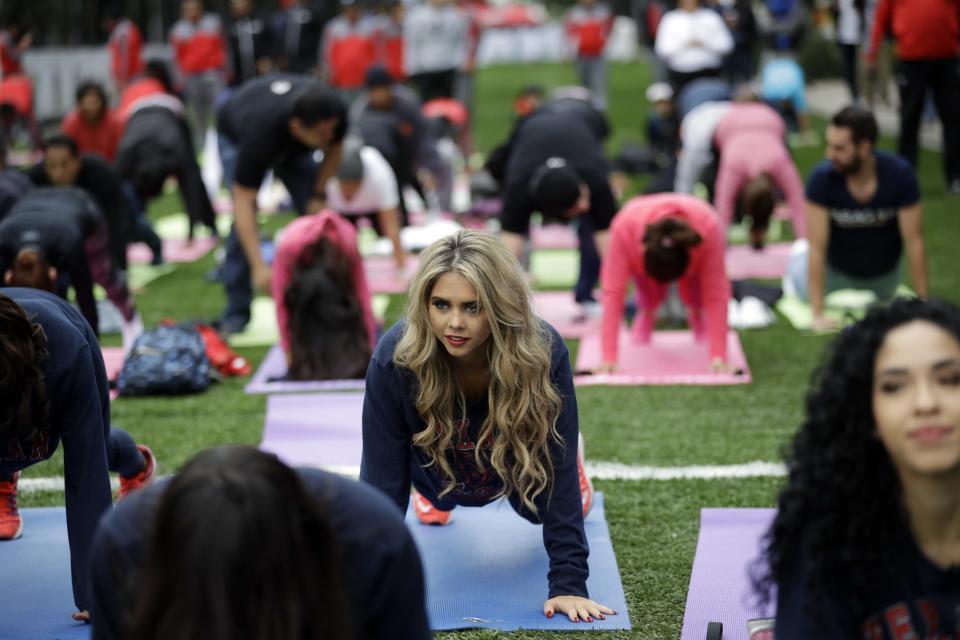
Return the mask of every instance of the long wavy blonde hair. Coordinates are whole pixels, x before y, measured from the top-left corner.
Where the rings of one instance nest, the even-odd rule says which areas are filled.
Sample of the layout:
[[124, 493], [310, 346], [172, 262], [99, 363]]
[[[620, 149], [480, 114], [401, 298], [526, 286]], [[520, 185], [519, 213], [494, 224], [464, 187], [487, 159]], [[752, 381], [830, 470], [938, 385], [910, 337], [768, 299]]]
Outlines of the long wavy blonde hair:
[[419, 383], [415, 405], [427, 427], [413, 438], [414, 445], [421, 447], [448, 480], [440, 495], [448, 494], [456, 486], [454, 473], [446, 454], [454, 447], [455, 422], [466, 415], [466, 398], [455, 377], [452, 359], [433, 333], [429, 317], [430, 296], [436, 281], [446, 273], [458, 273], [474, 287], [481, 312], [485, 313], [492, 331], [485, 347], [491, 380], [487, 394], [489, 411], [476, 442], [493, 442], [489, 454], [478, 444], [473, 455], [481, 470], [489, 465], [505, 484], [501, 495], [515, 494], [526, 508], [537, 514], [535, 499], [552, 487], [554, 468], [550, 452], [552, 444], [565, 445], [555, 426], [562, 406], [562, 398], [551, 382], [551, 334], [533, 313], [532, 296], [517, 261], [499, 239], [485, 232], [464, 230], [434, 243], [421, 255], [419, 267], [411, 282], [406, 312], [407, 325], [394, 353], [394, 363], [413, 372]]

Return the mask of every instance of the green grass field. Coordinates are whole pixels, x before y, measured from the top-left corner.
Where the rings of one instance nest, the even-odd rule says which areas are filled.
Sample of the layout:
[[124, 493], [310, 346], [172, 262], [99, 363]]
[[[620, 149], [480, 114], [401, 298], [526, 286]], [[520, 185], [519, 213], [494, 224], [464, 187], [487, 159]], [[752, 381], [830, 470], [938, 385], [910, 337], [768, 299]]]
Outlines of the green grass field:
[[[798, 334], [781, 319], [772, 328], [740, 334], [753, 372], [753, 384], [731, 387], [586, 388], [579, 391], [580, 417], [590, 459], [662, 466], [778, 461], [781, 450], [799, 422], [807, 382], [828, 340], [824, 337]], [[678, 638], [697, 534], [699, 508], [707, 506], [772, 506], [780, 481], [772, 479], [702, 481], [598, 481], [595, 487], [605, 493], [608, 519], [626, 593], [634, 631], [604, 634], [610, 638]], [[197, 450], [219, 443], [259, 443], [267, 398], [242, 394], [243, 379], [217, 385], [204, 395], [171, 399], [121, 399], [113, 404], [114, 421], [154, 448], [164, 473], [171, 473]], [[933, 294], [960, 302], [960, 223], [960, 200], [946, 196], [937, 154], [923, 153], [921, 182], [926, 214], [926, 234]], [[478, 148], [486, 152], [504, 138], [511, 124], [511, 99], [519, 88], [534, 81], [548, 87], [574, 82], [573, 70], [567, 65], [503, 66], [479, 71], [476, 85], [477, 107], [474, 136]], [[181, 320], [214, 318], [224, 308], [222, 287], [203, 281], [214, 260], [209, 257], [154, 282], [137, 300], [148, 326], [168, 317]], [[613, 65], [611, 76], [611, 116], [616, 129], [609, 146], [613, 150], [626, 140], [642, 141], [645, 104], [643, 93], [651, 74], [642, 63]], [[441, 634], [452, 640], [504, 637], [545, 639], [549, 634], [526, 632], [506, 634], [485, 631]], [[804, 175], [822, 156], [823, 148], [800, 148], [794, 153]], [[27, 470], [26, 477], [62, 475], [60, 457]], [[22, 506], [62, 504], [62, 493], [24, 495]], [[170, 196], [155, 204], [150, 215], [158, 217], [180, 209], [179, 199]], [[395, 297], [387, 314], [391, 321], [399, 316], [404, 301]], [[241, 353], [258, 363], [266, 349], [246, 349]], [[565, 638], [595, 637], [587, 633], [568, 633]], [[882, 147], [893, 150], [893, 141], [885, 138]], [[280, 216], [270, 224], [277, 225], [290, 218]]]

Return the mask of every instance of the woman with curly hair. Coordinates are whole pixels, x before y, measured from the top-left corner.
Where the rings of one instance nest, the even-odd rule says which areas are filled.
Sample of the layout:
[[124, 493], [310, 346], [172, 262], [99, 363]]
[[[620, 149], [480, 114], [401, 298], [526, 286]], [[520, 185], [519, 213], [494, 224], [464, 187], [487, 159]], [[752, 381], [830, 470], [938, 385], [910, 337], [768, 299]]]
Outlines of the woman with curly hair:
[[583, 520], [592, 500], [592, 489], [583, 469], [576, 402], [567, 348], [555, 330], [536, 316], [519, 263], [496, 237], [477, 231], [461, 231], [433, 244], [423, 254], [410, 287], [405, 319], [392, 327], [379, 342], [368, 368], [363, 414], [363, 448], [361, 478], [384, 491], [405, 512], [413, 483], [413, 505], [421, 523], [446, 525], [455, 506], [482, 506], [504, 495], [517, 513], [531, 522], [543, 524], [543, 540], [549, 559], [549, 595], [542, 609], [548, 618], [560, 612], [574, 621], [589, 621], [615, 612], [587, 598], [588, 552]]
[[779, 497], [778, 513], [767, 538], [764, 567], [754, 575], [757, 588], [768, 598], [772, 588], [777, 586], [776, 640], [799, 638], [953, 638], [960, 624], [960, 310], [940, 301], [902, 300], [871, 311], [863, 321], [842, 332], [807, 399], [807, 418], [795, 438], [789, 456], [789, 481]]
[[109, 471], [120, 473], [120, 498], [149, 483], [155, 474], [155, 460], [149, 448], [135, 443], [129, 434], [111, 425], [108, 386], [102, 355], [94, 332], [78, 311], [54, 294], [32, 289], [0, 288], [0, 541], [19, 538], [24, 527], [16, 503], [19, 471], [51, 457], [62, 443], [67, 526], [75, 603], [79, 611], [72, 613], [75, 620], [88, 620], [91, 597], [88, 581], [91, 542], [99, 518], [112, 507]]

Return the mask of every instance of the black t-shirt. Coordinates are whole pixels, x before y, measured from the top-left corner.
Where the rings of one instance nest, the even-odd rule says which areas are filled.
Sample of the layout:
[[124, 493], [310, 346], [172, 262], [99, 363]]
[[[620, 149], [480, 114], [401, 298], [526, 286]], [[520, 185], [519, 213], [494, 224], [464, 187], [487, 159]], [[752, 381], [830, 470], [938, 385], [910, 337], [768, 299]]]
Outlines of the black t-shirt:
[[[310, 494], [321, 502], [337, 541], [350, 617], [360, 638], [367, 640], [429, 640], [430, 634], [426, 610], [423, 573], [417, 548], [399, 513], [386, 497], [374, 488], [338, 475], [316, 469], [299, 469], [298, 473]], [[147, 531], [167, 483], [160, 482], [127, 498], [109, 515], [102, 520], [93, 544], [92, 577], [93, 600], [91, 613], [94, 640], [111, 640], [122, 637], [122, 626], [137, 600], [137, 573], [145, 561]]]
[[536, 171], [551, 158], [562, 158], [590, 190], [590, 209], [585, 215], [590, 216], [595, 231], [606, 230], [617, 211], [617, 205], [608, 181], [609, 168], [596, 132], [582, 113], [577, 110], [554, 111], [550, 110], [539, 110], [518, 124], [511, 140], [505, 171], [503, 208], [501, 214], [501, 228], [506, 231], [526, 235], [529, 229], [530, 215], [540, 207], [531, 193], [530, 181]]
[[847, 188], [846, 177], [832, 169], [832, 164], [825, 160], [815, 168], [807, 182], [806, 197], [812, 203], [826, 208], [830, 221], [827, 261], [830, 266], [846, 274], [857, 277], [875, 277], [889, 273], [897, 267], [903, 248], [898, 222], [898, 209], [916, 204], [920, 199], [920, 191], [914, 171], [905, 160], [884, 152], [876, 152], [877, 191], [867, 204], [856, 201]]
[[[312, 88], [326, 88], [311, 77], [291, 74], [274, 74], [249, 81], [240, 87], [218, 111], [218, 132], [238, 146], [238, 155], [234, 179], [237, 184], [254, 189], [258, 188], [267, 172], [271, 167], [293, 156], [314, 151], [289, 134], [289, 120], [293, 105], [299, 96]], [[344, 114], [334, 135], [333, 144], [342, 141], [346, 131], [346, 115]]]
[[[960, 638], [960, 565], [945, 570], [932, 564], [910, 537], [888, 555], [884, 576], [866, 596], [870, 613], [862, 620], [852, 620], [842, 593], [831, 593], [814, 600], [807, 588], [808, 557], [801, 552], [788, 560], [787, 574], [778, 587], [778, 595], [775, 636], [777, 640], [810, 639], [826, 640], [856, 638], [871, 640], [899, 640], [909, 638], [941, 638], [945, 640]], [[820, 613], [819, 620], [810, 614], [814, 610]]]

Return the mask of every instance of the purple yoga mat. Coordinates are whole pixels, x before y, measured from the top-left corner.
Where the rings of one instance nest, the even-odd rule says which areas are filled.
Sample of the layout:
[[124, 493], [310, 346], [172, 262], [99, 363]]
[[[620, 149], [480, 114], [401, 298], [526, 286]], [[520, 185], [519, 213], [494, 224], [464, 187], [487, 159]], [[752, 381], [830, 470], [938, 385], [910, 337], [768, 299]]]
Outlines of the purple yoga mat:
[[701, 512], [699, 537], [693, 565], [681, 636], [681, 640], [704, 640], [709, 621], [723, 623], [723, 640], [748, 640], [747, 619], [774, 617], [771, 610], [761, 610], [754, 600], [748, 572], [750, 564], [759, 556], [761, 541], [774, 517], [775, 509], [745, 508], [734, 509], [703, 508]]
[[534, 305], [538, 314], [558, 331], [563, 338], [580, 338], [599, 330], [599, 318], [585, 317], [580, 307], [575, 301], [572, 292], [553, 291], [551, 292], [535, 292], [534, 297]]
[[781, 279], [785, 272], [789, 261], [791, 243], [774, 243], [766, 245], [763, 249], [758, 251], [747, 245], [734, 245], [727, 248], [725, 259], [727, 275], [730, 280], [740, 280], [753, 278], [760, 279]]
[[697, 342], [690, 331], [655, 331], [649, 344], [637, 344], [627, 328], [621, 328], [619, 343], [618, 370], [615, 374], [586, 375], [601, 365], [600, 339], [599, 332], [584, 336], [580, 341], [576, 363], [576, 371], [582, 374], [575, 377], [575, 384], [579, 386], [605, 385], [610, 386], [662, 385], [724, 385], [749, 383], [753, 380], [737, 333], [733, 331], [728, 332], [728, 360], [739, 373], [714, 373], [710, 371], [710, 359], [707, 342]]
[[280, 345], [275, 345], [269, 351], [251, 379], [244, 389], [246, 394], [269, 394], [302, 393], [315, 391], [352, 390], [363, 390], [365, 386], [365, 379], [337, 380], [296, 381], [279, 380], [271, 381], [271, 378], [283, 377], [287, 371], [286, 361]]
[[270, 396], [268, 400], [263, 438], [259, 448], [277, 454], [283, 461], [292, 466], [307, 466], [355, 470], [360, 468], [362, 445], [362, 408], [364, 395], [360, 393], [337, 393], [331, 393]]

